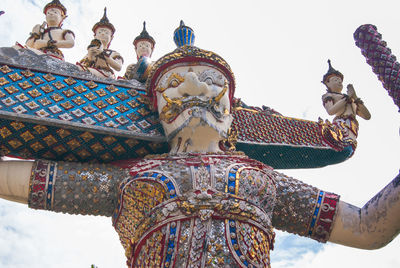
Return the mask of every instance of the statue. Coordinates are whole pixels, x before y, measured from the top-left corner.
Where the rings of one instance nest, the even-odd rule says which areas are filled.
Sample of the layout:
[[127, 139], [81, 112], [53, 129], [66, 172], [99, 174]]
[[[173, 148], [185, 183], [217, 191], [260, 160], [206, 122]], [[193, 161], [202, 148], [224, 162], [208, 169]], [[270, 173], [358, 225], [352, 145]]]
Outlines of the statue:
[[[46, 16], [46, 22], [34, 26], [30, 35], [26, 42], [26, 47], [38, 54], [45, 54], [64, 61], [64, 56], [60, 48], [72, 48], [74, 45], [74, 39], [75, 37], [73, 32], [69, 30], [65, 30], [61, 28], [63, 20], [66, 18], [67, 9], [61, 4], [59, 0], [54, 0], [45, 6], [43, 11]], [[15, 48], [20, 49], [25, 47], [17, 43]]]
[[128, 65], [125, 74], [123, 78], [128, 80], [135, 79], [141, 82], [145, 82], [147, 78], [149, 71], [151, 67], [151, 61], [150, 59], [154, 49], [155, 41], [153, 37], [149, 35], [146, 29], [146, 22], [143, 22], [143, 29], [141, 33], [134, 39], [133, 43], [135, 50], [138, 62], [136, 64], [132, 64]]
[[[26, 203], [32, 208], [68, 213], [112, 216], [113, 224], [125, 249], [128, 267], [270, 267], [269, 253], [274, 243], [274, 228], [314, 239], [323, 242], [329, 241], [348, 246], [366, 249], [375, 249], [386, 245], [398, 234], [400, 226], [400, 175], [394, 179], [362, 208], [351, 205], [341, 200], [337, 194], [327, 192], [275, 171], [270, 167], [231, 148], [227, 150], [221, 145], [227, 140], [232, 139], [230, 130], [234, 108], [235, 79], [230, 67], [224, 59], [215, 53], [197, 48], [186, 37], [177, 49], [160, 58], [152, 65], [146, 84], [147, 95], [150, 105], [158, 114], [170, 147], [169, 153], [160, 155], [148, 155], [141, 159], [133, 159], [106, 164], [51, 161], [47, 160], [25, 161], [0, 161], [0, 187], [0, 197], [17, 202]], [[179, 36], [191, 36], [186, 28], [180, 26], [177, 30]], [[8, 135], [4, 129], [1, 134]]]
[[93, 74], [99, 77], [111, 78], [115, 79], [115, 75], [113, 70], [120, 71], [123, 63], [123, 59], [119, 53], [113, 50], [110, 50], [109, 47], [114, 35], [115, 31], [115, 27], [108, 20], [106, 12], [106, 8], [104, 8], [104, 14], [100, 21], [95, 24], [92, 29], [94, 34], [94, 38], [91, 42], [87, 49], [88, 51], [87, 55], [77, 64], [80, 68], [82, 70], [88, 71]]
[[327, 92], [322, 97], [324, 107], [329, 115], [335, 115], [333, 122], [341, 131], [344, 139], [356, 140], [358, 133], [358, 122], [356, 119], [356, 115], [368, 120], [372, 117], [361, 99], [357, 97], [353, 85], [349, 84], [347, 87], [347, 94], [342, 94], [343, 84], [343, 74], [333, 68], [329, 59], [328, 61], [329, 68], [328, 71], [323, 77], [323, 82], [327, 88]]

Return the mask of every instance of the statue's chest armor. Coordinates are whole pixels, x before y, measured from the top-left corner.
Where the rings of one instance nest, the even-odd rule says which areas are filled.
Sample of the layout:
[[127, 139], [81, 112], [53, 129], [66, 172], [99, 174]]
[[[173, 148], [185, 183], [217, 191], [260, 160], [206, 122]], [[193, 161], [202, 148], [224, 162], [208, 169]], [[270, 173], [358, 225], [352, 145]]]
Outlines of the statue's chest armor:
[[64, 30], [60, 29], [50, 29], [52, 30], [48, 30], [44, 33], [43, 38], [45, 40], [50, 40], [50, 35], [53, 40], [60, 40], [64, 39], [63, 36]]
[[131, 169], [131, 178], [121, 184], [119, 205], [114, 216], [114, 224], [133, 266], [152, 267], [207, 267], [227, 265], [231, 267], [240, 266], [269, 267], [269, 250], [273, 242], [273, 233], [271, 227], [271, 217], [274, 204], [276, 191], [273, 177], [274, 173], [266, 166], [242, 156], [209, 156], [201, 155], [197, 156], [144, 160], [136, 163]]

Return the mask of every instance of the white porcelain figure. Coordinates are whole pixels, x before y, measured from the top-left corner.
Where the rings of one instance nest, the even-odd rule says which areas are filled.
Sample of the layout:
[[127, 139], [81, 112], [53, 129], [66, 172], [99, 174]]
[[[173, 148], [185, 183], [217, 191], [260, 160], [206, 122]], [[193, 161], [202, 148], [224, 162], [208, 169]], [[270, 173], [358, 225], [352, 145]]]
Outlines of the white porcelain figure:
[[114, 26], [108, 20], [105, 7], [104, 14], [101, 20], [93, 26], [94, 37], [87, 49], [88, 51], [87, 55], [77, 64], [80, 69], [87, 71], [99, 77], [107, 78], [111, 78], [116, 79], [114, 71], [120, 71], [123, 63], [123, 59], [119, 53], [113, 50], [109, 49], [110, 44], [113, 38], [115, 30]]
[[74, 39], [75, 37], [73, 31], [62, 29], [62, 23], [66, 16], [67, 9], [57, 0], [54, 0], [47, 4], [44, 9], [44, 13], [46, 17], [46, 21], [41, 24], [38, 24], [33, 27], [30, 37], [27, 39], [25, 47], [18, 43], [13, 47], [18, 49], [27, 48], [38, 54], [45, 54], [64, 61], [64, 56], [60, 49], [61, 48], [72, 48], [75, 42]]

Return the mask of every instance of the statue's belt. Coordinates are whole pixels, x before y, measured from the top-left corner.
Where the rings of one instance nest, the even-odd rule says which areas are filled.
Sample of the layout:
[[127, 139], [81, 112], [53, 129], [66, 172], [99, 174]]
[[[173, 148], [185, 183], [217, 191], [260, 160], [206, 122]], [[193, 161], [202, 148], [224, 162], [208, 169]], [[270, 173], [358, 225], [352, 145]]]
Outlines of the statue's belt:
[[207, 220], [211, 218], [218, 220], [236, 220], [247, 223], [251, 225], [255, 225], [269, 235], [273, 235], [271, 220], [270, 216], [263, 210], [251, 203], [240, 198], [230, 195], [227, 199], [224, 194], [224, 198], [216, 198], [202, 202], [198, 200], [195, 203], [194, 200], [188, 200], [184, 198], [175, 198], [161, 204], [152, 209], [137, 226], [136, 230], [134, 231], [135, 235], [130, 241], [133, 248], [141, 243], [149, 234], [171, 222], [188, 220], [192, 218], [199, 218], [203, 221]]

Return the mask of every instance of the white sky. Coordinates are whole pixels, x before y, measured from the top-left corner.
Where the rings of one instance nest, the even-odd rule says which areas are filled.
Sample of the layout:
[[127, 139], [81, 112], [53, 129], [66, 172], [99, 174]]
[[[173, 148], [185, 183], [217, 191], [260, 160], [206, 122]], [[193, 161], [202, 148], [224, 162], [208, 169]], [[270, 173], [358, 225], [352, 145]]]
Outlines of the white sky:
[[[288, 116], [313, 120], [330, 118], [322, 107], [321, 96], [326, 90], [320, 82], [328, 67], [326, 62], [329, 57], [334, 67], [344, 74], [346, 84], [351, 82], [373, 115], [370, 121], [360, 120], [359, 146], [353, 157], [344, 163], [325, 168], [309, 170], [289, 170], [283, 172], [325, 190], [340, 194], [346, 202], [361, 206], [398, 174], [399, 163], [398, 158], [400, 117], [395, 106], [355, 45], [352, 34], [359, 25], [370, 23], [376, 25], [395, 55], [400, 57], [399, 6], [398, 1], [346, 1], [342, 0], [292, 1], [179, 1], [87, 0], [83, 1], [63, 0], [69, 15], [64, 24], [64, 29], [71, 29], [76, 35], [76, 47], [65, 51], [66, 61], [74, 63], [85, 55], [87, 46], [92, 38], [91, 27], [102, 17], [104, 5], [108, 7], [108, 17], [117, 29], [111, 48], [121, 53], [125, 60], [123, 72], [127, 65], [136, 61], [132, 41], [141, 32], [143, 19], [147, 21], [147, 29], [157, 42], [153, 57], [154, 60], [175, 49], [171, 35], [181, 19], [196, 32], [196, 46], [219, 53], [230, 64], [235, 74], [237, 83], [236, 95], [250, 105], [267, 105]], [[125, 262], [124, 254], [116, 233], [111, 226], [111, 220], [103, 217], [74, 216], [31, 210], [22, 205], [0, 200], [0, 267], [89, 267], [92, 262], [100, 268], [123, 267]], [[280, 233], [272, 257], [273, 268], [284, 267], [400, 267], [399, 253], [400, 237], [383, 249], [372, 251], [358, 250], [330, 244], [323, 246], [315, 242]], [[12, 46], [17, 41], [24, 43], [34, 25], [44, 21], [42, 10], [47, 1], [1, 0], [0, 9], [6, 12], [0, 19], [0, 47]]]

